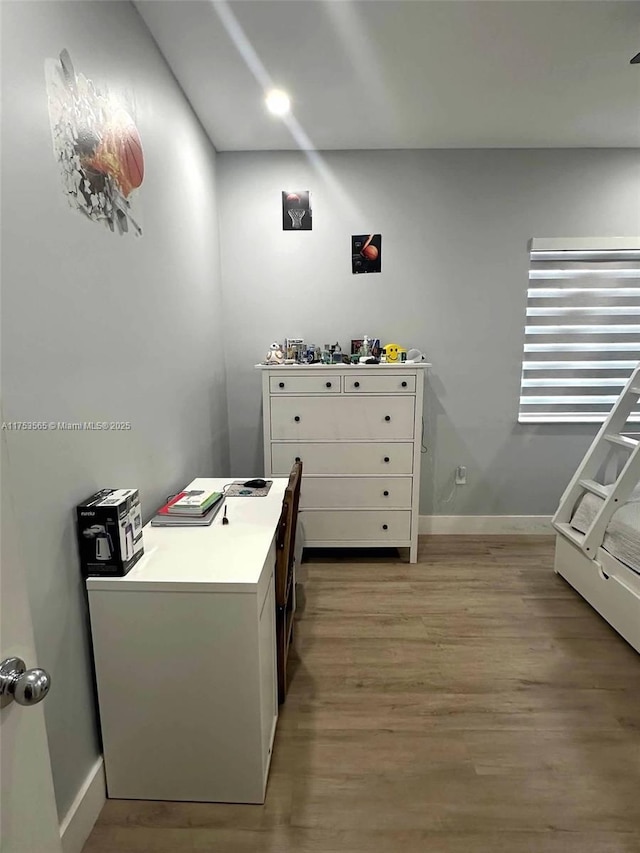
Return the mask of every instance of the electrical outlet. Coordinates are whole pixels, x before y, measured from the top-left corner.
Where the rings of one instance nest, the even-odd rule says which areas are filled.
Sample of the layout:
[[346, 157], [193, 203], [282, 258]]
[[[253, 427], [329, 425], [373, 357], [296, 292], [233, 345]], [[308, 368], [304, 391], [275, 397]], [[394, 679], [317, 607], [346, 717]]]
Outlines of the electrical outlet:
[[457, 466], [455, 473], [455, 481], [456, 485], [462, 485], [466, 484], [467, 480], [466, 481], [467, 470], [465, 466]]

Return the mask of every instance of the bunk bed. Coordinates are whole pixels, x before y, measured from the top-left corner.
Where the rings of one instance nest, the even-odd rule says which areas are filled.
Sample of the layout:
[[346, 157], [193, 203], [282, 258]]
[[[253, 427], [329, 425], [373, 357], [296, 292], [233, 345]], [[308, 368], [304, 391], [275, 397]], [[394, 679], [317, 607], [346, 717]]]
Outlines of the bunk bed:
[[[560, 500], [553, 522], [556, 532], [555, 571], [568, 581], [589, 603], [636, 651], [640, 652], [640, 486], [640, 442], [628, 434], [628, 421], [640, 398], [640, 366], [633, 373]], [[624, 452], [625, 459], [611, 484], [602, 484], [598, 479], [614, 452]]]

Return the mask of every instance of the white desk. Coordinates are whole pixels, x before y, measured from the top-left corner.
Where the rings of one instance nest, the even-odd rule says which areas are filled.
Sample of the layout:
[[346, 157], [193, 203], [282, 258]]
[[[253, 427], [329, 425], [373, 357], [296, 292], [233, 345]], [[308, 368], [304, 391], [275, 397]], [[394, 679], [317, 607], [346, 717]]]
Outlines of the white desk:
[[[274, 580], [275, 535], [287, 479], [277, 478], [266, 497], [226, 497], [228, 525], [222, 525], [222, 509], [209, 528], [161, 528], [146, 526], [143, 533], [145, 554], [125, 578], [87, 578], [108, 795], [114, 798], [263, 803], [278, 712], [276, 681]], [[193, 480], [189, 488], [221, 488], [237, 478]]]

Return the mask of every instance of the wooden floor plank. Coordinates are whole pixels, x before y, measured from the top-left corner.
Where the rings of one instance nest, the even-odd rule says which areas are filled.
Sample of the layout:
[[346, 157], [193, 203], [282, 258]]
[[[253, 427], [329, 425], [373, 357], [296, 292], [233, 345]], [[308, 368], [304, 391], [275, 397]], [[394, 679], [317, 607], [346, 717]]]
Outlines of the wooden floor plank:
[[518, 832], [504, 831], [493, 833], [435, 833], [418, 830], [387, 831], [371, 830], [366, 827], [356, 830], [279, 827], [268, 833], [239, 830], [180, 829], [172, 828], [137, 830], [101, 825], [93, 832], [91, 853], [178, 853], [183, 850], [192, 853], [297, 853], [638, 853], [638, 840], [632, 833], [606, 832]]
[[552, 537], [469, 537], [435, 536], [421, 538], [418, 565], [408, 565], [394, 551], [312, 552], [301, 573], [289, 693], [279, 721], [265, 806], [108, 801], [83, 853], [367, 853], [640, 853], [640, 657], [554, 572]]

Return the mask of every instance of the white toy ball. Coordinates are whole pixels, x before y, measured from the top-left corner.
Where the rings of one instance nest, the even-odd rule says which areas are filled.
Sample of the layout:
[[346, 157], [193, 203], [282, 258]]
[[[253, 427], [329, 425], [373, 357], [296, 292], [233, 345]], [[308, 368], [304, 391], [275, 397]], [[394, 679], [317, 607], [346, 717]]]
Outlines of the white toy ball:
[[266, 355], [266, 362], [269, 364], [282, 364], [284, 359], [284, 355], [280, 345], [276, 342], [271, 344], [271, 345], [269, 350]]

